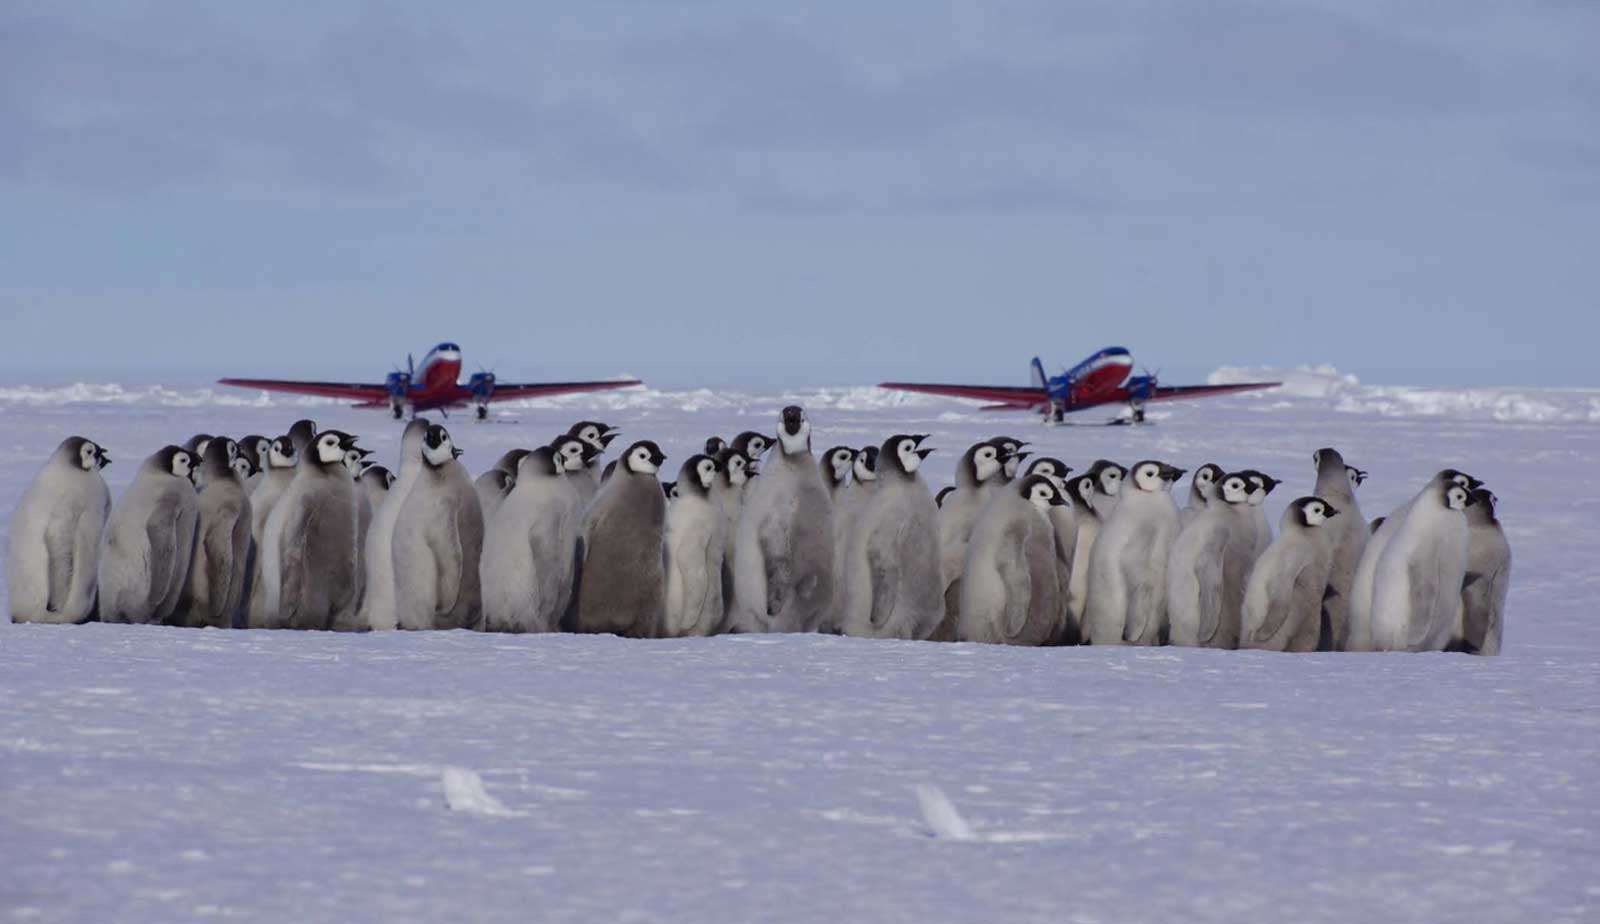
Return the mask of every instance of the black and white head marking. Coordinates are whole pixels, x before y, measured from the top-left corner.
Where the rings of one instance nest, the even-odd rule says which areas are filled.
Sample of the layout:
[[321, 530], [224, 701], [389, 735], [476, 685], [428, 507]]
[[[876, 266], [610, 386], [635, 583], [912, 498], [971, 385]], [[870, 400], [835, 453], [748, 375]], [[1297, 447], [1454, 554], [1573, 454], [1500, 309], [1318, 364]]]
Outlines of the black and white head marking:
[[655, 475], [667, 457], [653, 441], [642, 440], [630, 445], [624, 456], [624, 464], [619, 469], [625, 468], [629, 473], [641, 475]]
[[1436, 477], [1440, 480], [1449, 481], [1461, 485], [1471, 491], [1483, 486], [1484, 482], [1464, 472], [1454, 469], [1443, 469]]
[[909, 476], [914, 475], [922, 463], [935, 450], [921, 448], [922, 443], [929, 434], [901, 434], [890, 437], [883, 445], [878, 455], [879, 463], [887, 457], [892, 460], [891, 470]]
[[743, 453], [728, 446], [718, 456], [719, 467], [725, 484], [731, 487], [739, 487], [746, 483], [748, 476], [749, 461]]
[[1056, 485], [1059, 491], [1066, 492], [1066, 478], [1073, 469], [1060, 460], [1052, 457], [1039, 457], [1034, 460], [1026, 471], [1027, 475], [1043, 475], [1050, 478]]
[[985, 483], [1003, 472], [1006, 451], [991, 441], [986, 441], [971, 446], [962, 461], [968, 470], [967, 474], [978, 484]]
[[872, 482], [877, 480], [877, 463], [880, 450], [878, 446], [869, 446], [860, 448], [853, 462], [853, 472], [856, 482]]
[[423, 437], [422, 446], [423, 459], [430, 467], [437, 468], [444, 466], [462, 454], [455, 446], [451, 436], [446, 428], [437, 424], [430, 424]]
[[765, 452], [772, 444], [772, 438], [755, 431], [744, 431], [737, 435], [731, 443], [731, 448], [744, 454], [749, 462], [756, 463]]
[[355, 449], [355, 437], [342, 431], [328, 430], [317, 434], [313, 440], [314, 456], [322, 466], [348, 465], [346, 458], [348, 452]]
[[1030, 475], [1021, 482], [1018, 494], [1043, 513], [1047, 513], [1052, 506], [1063, 506], [1068, 503], [1050, 478], [1043, 475]]
[[716, 482], [720, 469], [717, 460], [705, 454], [696, 454], [686, 460], [677, 480], [680, 496], [690, 491], [701, 497], [711, 490]]
[[851, 473], [856, 452], [852, 448], [845, 446], [839, 446], [828, 449], [824, 455], [824, 461], [826, 473], [832, 485], [836, 486], [841, 485], [847, 480]]
[[1450, 480], [1442, 486], [1444, 505], [1451, 510], [1463, 511], [1468, 507], [1476, 503], [1473, 494], [1474, 490]]
[[1256, 470], [1244, 470], [1239, 473], [1253, 486], [1249, 502], [1253, 506], [1260, 506], [1266, 498], [1281, 482], [1277, 479]]
[[1314, 496], [1307, 496], [1296, 499], [1290, 506], [1295, 510], [1297, 520], [1302, 527], [1313, 528], [1320, 526], [1333, 517], [1338, 515], [1339, 511], [1321, 498]]
[[271, 442], [268, 454], [268, 467], [273, 468], [291, 468], [296, 466], [299, 457], [292, 440], [289, 436], [283, 436], [275, 439]]
[[1166, 490], [1175, 478], [1181, 476], [1182, 470], [1155, 460], [1145, 460], [1133, 465], [1129, 478], [1138, 490], [1150, 492]]
[[1229, 505], [1248, 504], [1254, 487], [1246, 476], [1241, 473], [1232, 473], [1223, 476], [1218, 485], [1216, 496]]
[[111, 460], [102, 448], [92, 441], [82, 437], [69, 437], [62, 445], [71, 453], [73, 462], [84, 471], [92, 472], [97, 471], [110, 464]]
[[791, 455], [809, 451], [811, 426], [803, 409], [797, 405], [786, 406], [780, 413], [778, 439], [784, 453]]
[[576, 437], [595, 449], [601, 452], [619, 435], [621, 431], [601, 422], [585, 420], [574, 424], [569, 428], [567, 435]]
[[727, 442], [720, 437], [716, 436], [711, 436], [706, 439], [704, 446], [704, 454], [713, 458], [719, 458], [724, 450], [728, 448]]
[[580, 438], [572, 435], [563, 435], [555, 438], [548, 447], [564, 472], [578, 471], [586, 467], [588, 451], [593, 448]]
[[158, 463], [162, 470], [173, 476], [193, 483], [197, 480], [198, 470], [197, 460], [193, 454], [182, 447], [169, 445], [165, 447], [157, 453]]
[[1087, 473], [1095, 478], [1097, 492], [1102, 495], [1109, 496], [1117, 496], [1128, 470], [1119, 464], [1107, 460], [1102, 459], [1094, 461]]

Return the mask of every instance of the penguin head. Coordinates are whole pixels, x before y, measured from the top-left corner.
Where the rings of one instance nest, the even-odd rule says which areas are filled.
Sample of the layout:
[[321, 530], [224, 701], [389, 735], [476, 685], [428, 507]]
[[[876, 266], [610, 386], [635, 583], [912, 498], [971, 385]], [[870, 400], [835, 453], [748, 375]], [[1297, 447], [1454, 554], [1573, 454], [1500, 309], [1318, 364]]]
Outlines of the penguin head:
[[313, 456], [321, 466], [346, 466], [346, 454], [355, 448], [355, 437], [342, 431], [326, 430], [315, 435]]
[[744, 454], [749, 462], [757, 462], [764, 453], [772, 444], [772, 440], [765, 435], [754, 431], [744, 431], [737, 435], [730, 446]]
[[359, 479], [362, 484], [372, 486], [381, 491], [388, 491], [393, 487], [396, 477], [389, 469], [380, 464], [373, 464], [365, 468], [360, 474]]
[[1027, 475], [1043, 475], [1049, 478], [1056, 484], [1058, 491], [1066, 492], [1066, 478], [1073, 469], [1057, 458], [1049, 457], [1038, 457], [1031, 463], [1026, 471]]
[[939, 491], [935, 498], [936, 506], [942, 508], [944, 502], [947, 497], [956, 490], [955, 486], [946, 486]]
[[874, 482], [878, 479], [877, 470], [877, 465], [880, 449], [876, 446], [866, 446], [859, 450], [854, 460], [852, 469], [854, 478], [858, 483], [865, 482]]
[[631, 445], [624, 455], [625, 469], [632, 474], [645, 475], [655, 475], [667, 457], [653, 440], [641, 440]]
[[748, 479], [749, 460], [740, 452], [728, 446], [722, 450], [718, 457], [719, 468], [725, 484], [730, 487], [739, 487], [746, 483]]
[[205, 450], [213, 437], [208, 433], [197, 433], [189, 438], [182, 446], [198, 459], [203, 459], [205, 455]]
[[422, 439], [422, 455], [424, 460], [430, 467], [439, 468], [459, 457], [462, 453], [454, 444], [451, 436], [445, 427], [437, 424], [430, 424]]
[[197, 482], [198, 472], [197, 458], [190, 452], [179, 446], [169, 445], [158, 451], [152, 459], [157, 469], [174, 477], [193, 483]]
[[779, 423], [778, 440], [785, 454], [792, 455], [809, 451], [811, 426], [803, 409], [797, 405], [791, 405], [784, 408], [779, 414]]
[[1208, 462], [1200, 466], [1195, 473], [1192, 480], [1192, 486], [1202, 499], [1209, 499], [1215, 495], [1216, 483], [1225, 474], [1218, 464]]
[[270, 440], [263, 436], [257, 434], [253, 434], [238, 439], [240, 453], [250, 457], [255, 464], [258, 471], [264, 469], [267, 464], [267, 457], [270, 450]]
[[1050, 478], [1043, 475], [1031, 475], [1022, 480], [1019, 490], [1020, 496], [1042, 512], [1048, 512], [1051, 507], [1067, 505], [1067, 501]]
[[1173, 482], [1183, 474], [1183, 470], [1155, 460], [1145, 460], [1133, 465], [1129, 478], [1137, 490], [1148, 492], [1155, 492], [1167, 490]]
[[1005, 460], [1007, 455], [1003, 448], [990, 441], [985, 441], [972, 445], [963, 456], [961, 463], [965, 476], [975, 484], [983, 484], [1003, 473]]
[[[587, 466], [593, 447], [586, 443], [579, 436], [563, 435], [555, 438], [547, 447], [564, 472], [573, 472], [581, 470]], [[519, 466], [526, 461], [525, 457], [519, 461]]]
[[1352, 491], [1353, 492], [1362, 485], [1369, 475], [1369, 473], [1352, 466], [1346, 465], [1344, 469]]
[[704, 446], [704, 454], [713, 458], [719, 458], [724, 450], [728, 448], [727, 442], [720, 437], [716, 436], [711, 436], [706, 439]]
[[1070, 493], [1079, 500], [1086, 509], [1093, 510], [1094, 501], [1099, 489], [1099, 480], [1093, 473], [1086, 473], [1068, 481], [1068, 486]]
[[518, 469], [521, 459], [529, 453], [529, 449], [519, 448], [513, 448], [502, 455], [496, 462], [493, 468], [515, 475]]
[[1021, 451], [1028, 443], [1011, 437], [1003, 436], [998, 436], [986, 441], [1001, 450], [1002, 454], [1001, 460], [1002, 472], [1007, 480], [1014, 480], [1022, 461], [1032, 453]]
[[678, 496], [705, 496], [716, 483], [720, 470], [717, 460], [705, 454], [695, 454], [686, 459], [679, 471], [676, 481]]
[[1088, 473], [1094, 476], [1098, 493], [1107, 496], [1118, 496], [1123, 482], [1128, 473], [1128, 469], [1112, 461], [1101, 459], [1095, 461], [1091, 466]]
[[300, 455], [290, 437], [283, 436], [275, 439], [271, 442], [267, 458], [269, 467], [279, 469], [292, 468], [296, 466]]
[[670, 502], [680, 498], [677, 481], [665, 481], [660, 483], [665, 499]]
[[1281, 482], [1277, 479], [1256, 470], [1244, 470], [1240, 472], [1252, 486], [1249, 502], [1250, 506], [1260, 506], [1266, 498]]
[[315, 421], [308, 419], [300, 419], [293, 423], [286, 434], [294, 445], [297, 452], [297, 456], [304, 455], [307, 447], [312, 443], [318, 431]]
[[353, 446], [345, 450], [343, 464], [353, 480], [358, 479], [363, 465], [364, 451]]
[[1444, 506], [1451, 510], [1463, 511], [1476, 503], [1473, 494], [1474, 490], [1453, 481], [1447, 481], [1441, 487]]
[[843, 484], [848, 478], [852, 469], [856, 450], [846, 446], [837, 446], [825, 451], [822, 460], [822, 465], [825, 475], [831, 486], [837, 487]]
[[1483, 486], [1484, 482], [1464, 472], [1452, 468], [1448, 468], [1439, 472], [1435, 477], [1436, 481], [1448, 481], [1462, 486], [1471, 491]]
[[[530, 482], [539, 478], [564, 477], [567, 471], [566, 463], [568, 459], [552, 444], [522, 454], [517, 463], [516, 471], [512, 473], [513, 483]], [[560, 439], [571, 439], [577, 443], [576, 438], [564, 437]]]
[[1242, 473], [1230, 473], [1222, 477], [1218, 484], [1216, 496], [1229, 505], [1247, 504], [1254, 489], [1252, 484], [1246, 475]]
[[585, 443], [602, 452], [620, 434], [621, 430], [600, 422], [584, 420], [573, 424], [569, 429], [567, 435], [577, 437]]
[[233, 462], [231, 468], [236, 477], [242, 482], [259, 473], [259, 469], [251, 457], [245, 454], [240, 454]]
[[1331, 447], [1324, 447], [1313, 452], [1312, 457], [1314, 470], [1320, 475], [1325, 466], [1330, 470], [1336, 471], [1345, 465], [1342, 455], [1335, 449]]
[[921, 444], [929, 434], [902, 434], [891, 437], [884, 442], [878, 454], [878, 464], [883, 465], [886, 471], [909, 477], [915, 475], [923, 461], [936, 450], [929, 448], [922, 448]]
[[1314, 528], [1320, 526], [1333, 517], [1338, 515], [1339, 511], [1321, 498], [1314, 496], [1307, 496], [1296, 499], [1289, 507], [1300, 526]]
[[201, 468], [208, 479], [222, 477], [233, 473], [233, 463], [238, 459], [237, 444], [232, 440], [225, 437], [214, 437], [205, 441], [206, 448], [198, 453]]
[[95, 472], [110, 464], [111, 460], [102, 448], [92, 441], [82, 437], [69, 437], [60, 444], [54, 455], [87, 472]]
[[1499, 498], [1488, 489], [1480, 487], [1471, 491], [1471, 499], [1470, 510], [1474, 517], [1490, 523], [1498, 523], [1496, 510]]

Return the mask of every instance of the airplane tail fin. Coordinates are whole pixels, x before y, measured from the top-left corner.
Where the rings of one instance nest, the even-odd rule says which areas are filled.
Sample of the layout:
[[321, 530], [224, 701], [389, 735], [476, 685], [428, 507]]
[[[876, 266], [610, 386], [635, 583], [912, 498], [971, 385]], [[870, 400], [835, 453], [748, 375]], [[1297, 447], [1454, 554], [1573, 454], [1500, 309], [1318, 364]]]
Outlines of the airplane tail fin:
[[1047, 389], [1048, 385], [1048, 381], [1041, 361], [1037, 356], [1032, 359], [1031, 368], [1031, 384], [1040, 389]]

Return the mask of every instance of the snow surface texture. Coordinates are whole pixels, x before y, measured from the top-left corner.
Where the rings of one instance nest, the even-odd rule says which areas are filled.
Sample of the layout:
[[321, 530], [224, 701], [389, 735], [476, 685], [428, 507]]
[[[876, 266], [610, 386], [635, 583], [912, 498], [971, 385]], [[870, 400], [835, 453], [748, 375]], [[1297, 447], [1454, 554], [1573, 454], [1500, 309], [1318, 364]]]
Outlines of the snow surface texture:
[[[1503, 656], [1277, 653], [1180, 649], [1029, 649], [806, 636], [740, 636], [654, 642], [560, 635], [247, 632], [132, 626], [0, 626], [0, 921], [530, 921], [1600, 921], [1600, 570], [1599, 390], [1371, 388], [1333, 372], [1308, 372], [1328, 384], [1151, 409], [1151, 428], [1040, 427], [1027, 415], [985, 414], [960, 401], [845, 387], [762, 394], [633, 390], [502, 408], [494, 426], [450, 419], [474, 473], [513, 445], [542, 441], [581, 415], [660, 441], [676, 465], [709, 434], [770, 427], [786, 402], [806, 405], [822, 445], [875, 442], [894, 432], [931, 432], [930, 484], [947, 482], [960, 450], [977, 438], [1012, 432], [1079, 467], [1099, 456], [1257, 467], [1287, 480], [1269, 500], [1269, 518], [1312, 485], [1311, 451], [1330, 444], [1373, 475], [1359, 495], [1369, 517], [1388, 512], [1445, 463], [1473, 472], [1493, 488], [1516, 557]], [[381, 413], [179, 384], [150, 390], [88, 384], [50, 393], [0, 385], [0, 511], [8, 512], [58, 440], [76, 431], [110, 447], [112, 491], [121, 493], [146, 453], [196, 432], [276, 433], [302, 412], [359, 435], [389, 463], [401, 429]]]

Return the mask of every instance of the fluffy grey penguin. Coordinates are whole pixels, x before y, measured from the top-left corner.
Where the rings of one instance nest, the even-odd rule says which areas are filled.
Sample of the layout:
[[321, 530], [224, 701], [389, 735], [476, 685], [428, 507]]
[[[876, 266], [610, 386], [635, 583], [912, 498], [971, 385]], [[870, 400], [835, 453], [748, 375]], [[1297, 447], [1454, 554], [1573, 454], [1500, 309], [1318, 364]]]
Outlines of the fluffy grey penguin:
[[1005, 481], [1010, 482], [1016, 479], [1022, 461], [1032, 454], [1021, 450], [1023, 446], [1031, 445], [1025, 441], [1007, 436], [995, 436], [988, 441], [1003, 450], [1004, 456], [1002, 471]]
[[1254, 488], [1247, 503], [1251, 509], [1251, 518], [1254, 525], [1255, 541], [1253, 560], [1261, 555], [1272, 541], [1272, 531], [1263, 506], [1266, 498], [1281, 482], [1277, 479], [1253, 469], [1246, 469], [1241, 472], [1250, 482]]
[[725, 449], [729, 448], [729, 444], [719, 436], [711, 436], [705, 440], [703, 453], [715, 460], [719, 458], [721, 454]]
[[713, 634], [721, 627], [725, 614], [722, 591], [722, 561], [725, 545], [725, 519], [718, 498], [714, 495], [720, 475], [717, 460], [703, 453], [690, 456], [680, 469], [676, 483], [677, 495], [666, 513], [664, 546], [666, 578], [664, 616], [660, 634], [666, 637], [703, 636]]
[[213, 438], [212, 434], [199, 433], [192, 436], [182, 444], [182, 448], [188, 451], [197, 459], [203, 460], [207, 446]]
[[397, 622], [400, 628], [412, 630], [480, 628], [482, 620], [480, 564], [485, 532], [482, 508], [465, 467], [457, 460], [462, 453], [443, 426], [430, 425], [422, 440], [422, 464], [400, 510], [395, 524], [392, 545]]
[[290, 438], [286, 435], [270, 441], [267, 458], [269, 466], [250, 494], [252, 549], [250, 571], [241, 607], [244, 612], [243, 623], [249, 628], [269, 628], [273, 622], [268, 616], [262, 571], [266, 523], [274, 507], [292, 482], [298, 464], [299, 456]]
[[764, 463], [759, 477], [748, 485], [736, 536], [734, 627], [745, 632], [816, 632], [835, 601], [832, 503], [810, 448], [811, 426], [802, 408], [792, 405], [781, 410], [777, 445]]
[[1414, 500], [1383, 550], [1373, 576], [1371, 614], [1373, 648], [1382, 651], [1443, 651], [1460, 624], [1469, 545], [1469, 532], [1465, 511], [1476, 502], [1469, 487], [1450, 481], [1432, 485]]
[[1166, 624], [1166, 568], [1171, 545], [1178, 528], [1178, 511], [1169, 489], [1184, 470], [1157, 461], [1147, 460], [1132, 466], [1115, 508], [1094, 542], [1089, 568], [1089, 592], [1084, 620], [1085, 632], [1092, 644], [1158, 644]]
[[759, 463], [760, 459], [773, 444], [773, 438], [765, 434], [753, 431], [744, 431], [737, 435], [730, 444], [732, 448], [745, 455], [748, 461], [752, 463]]
[[334, 628], [349, 631], [358, 631], [370, 628], [364, 617], [367, 567], [365, 561], [365, 552], [372, 523], [397, 478], [387, 467], [377, 464], [361, 467], [356, 477], [356, 488], [354, 495], [356, 502], [357, 599], [354, 607], [340, 614]]
[[250, 482], [261, 473], [252, 457], [246, 455], [241, 452], [234, 459], [230, 467], [237, 478], [241, 487], [248, 497], [250, 490]]
[[1459, 485], [1471, 491], [1482, 487], [1482, 481], [1452, 467], [1437, 472], [1416, 496], [1385, 516], [1375, 519], [1370, 527], [1370, 535], [1360, 557], [1352, 582], [1349, 600], [1349, 628], [1345, 649], [1352, 651], [1376, 651], [1373, 633], [1373, 588], [1378, 564], [1387, 545], [1403, 523], [1410, 509], [1425, 495], [1434, 494], [1446, 483]]
[[1063, 503], [1050, 505], [1046, 513], [1055, 530], [1056, 550], [1059, 572], [1059, 628], [1052, 643], [1075, 645], [1082, 641], [1082, 628], [1076, 616], [1067, 609], [1067, 595], [1075, 560], [1078, 529], [1078, 506], [1068, 488], [1068, 477], [1073, 469], [1058, 458], [1038, 456], [1025, 470], [1024, 477], [1037, 474], [1049, 478], [1061, 497]]
[[1321, 616], [1329, 585], [1328, 581], [1333, 563], [1333, 546], [1314, 535], [1320, 530], [1329, 529], [1334, 519], [1343, 513], [1320, 496], [1299, 497], [1287, 507], [1281, 519], [1278, 536], [1252, 568], [1244, 599], [1240, 647], [1291, 652], [1317, 651], [1321, 625]]
[[531, 451], [523, 448], [514, 448], [502, 454], [492, 467], [492, 469], [501, 471], [515, 479], [521, 459]]
[[286, 434], [294, 447], [297, 459], [302, 459], [306, 457], [306, 450], [319, 431], [315, 421], [308, 419], [299, 419], [292, 424]]
[[374, 513], [368, 528], [361, 556], [364, 573], [362, 601], [354, 625], [374, 630], [394, 629], [398, 627], [393, 550], [394, 532], [404, 503], [424, 464], [422, 456], [424, 439], [431, 424], [424, 419], [413, 417], [404, 428], [400, 443], [398, 473]]
[[665, 578], [663, 556], [666, 502], [659, 485], [658, 470], [666, 456], [653, 441], [637, 441], [625, 451], [613, 478], [605, 484], [586, 509], [580, 531], [579, 566], [574, 631], [644, 638], [659, 634], [665, 605]]
[[1506, 599], [1509, 587], [1512, 559], [1509, 545], [1497, 517], [1497, 497], [1484, 487], [1472, 491], [1474, 503], [1467, 508], [1466, 516], [1469, 530], [1467, 570], [1462, 590], [1462, 624], [1451, 644], [1451, 649], [1484, 655], [1495, 655], [1500, 652]]
[[934, 640], [949, 641], [955, 639], [960, 611], [960, 581], [964, 568], [968, 542], [979, 513], [1005, 484], [1006, 450], [991, 440], [977, 443], [969, 447], [956, 464], [955, 489], [938, 508], [939, 535], [941, 555], [941, 593], [945, 602], [945, 618], [933, 636]]
[[1191, 480], [1187, 503], [1180, 511], [1180, 529], [1188, 525], [1207, 505], [1215, 495], [1217, 482], [1226, 474], [1218, 464], [1208, 462], [1200, 466], [1194, 473]]
[[1213, 495], [1188, 524], [1181, 526], [1169, 552], [1166, 575], [1169, 640], [1172, 645], [1232, 649], [1239, 646], [1242, 611], [1250, 570], [1255, 560], [1254, 547], [1256, 535], [1253, 511], [1248, 501], [1256, 486], [1242, 473], [1224, 474], [1213, 482]]
[[244, 485], [247, 493], [253, 493], [257, 485], [268, 469], [271, 439], [256, 433], [241, 438], [238, 442], [239, 454], [250, 460], [254, 473], [247, 478]]
[[236, 462], [242, 460], [230, 439], [215, 437], [209, 441], [201, 459], [201, 488], [199, 492], [196, 536], [184, 593], [174, 615], [179, 624], [194, 627], [232, 628], [249, 576], [252, 512], [242, 479], [234, 472], [230, 457]]
[[1338, 451], [1329, 446], [1315, 451], [1312, 457], [1316, 475], [1313, 493], [1338, 510], [1338, 518], [1313, 530], [1311, 536], [1329, 547], [1331, 558], [1328, 592], [1322, 608], [1327, 618], [1327, 637], [1324, 650], [1345, 650], [1349, 638], [1350, 602], [1355, 573], [1370, 534], [1368, 526], [1355, 496], [1355, 488], [1367, 477], [1364, 472], [1347, 465]]
[[514, 486], [515, 480], [515, 472], [509, 473], [497, 468], [491, 468], [478, 477], [474, 483], [474, 490], [480, 502], [485, 523], [492, 521], [494, 514]]
[[145, 459], [133, 483], [114, 506], [107, 521], [98, 562], [99, 614], [101, 622], [128, 623], [158, 623], [167, 619], [176, 608], [187, 577], [198, 514], [196, 458], [179, 446], [167, 446]]
[[98, 561], [102, 536], [111, 507], [109, 490], [100, 471], [112, 461], [103, 448], [87, 438], [71, 436], [61, 442], [22, 495], [13, 514], [9, 530], [6, 578], [9, 614], [13, 622], [79, 623], [88, 619], [95, 610]]
[[585, 470], [573, 474], [574, 481], [585, 504], [589, 503], [595, 495], [601, 483], [604, 467], [600, 465], [599, 460], [609, 445], [620, 434], [620, 430], [600, 422], [585, 420], [572, 424], [566, 435], [577, 437], [594, 451], [586, 460]]
[[890, 437], [881, 447], [876, 459], [876, 489], [854, 518], [847, 534], [843, 568], [835, 578], [844, 585], [842, 631], [851, 636], [920, 640], [930, 638], [945, 619], [938, 527], [938, 507], [918, 469], [933, 449], [921, 447], [928, 434], [903, 434]]
[[564, 453], [565, 444], [579, 442], [576, 437], [560, 436], [552, 444], [521, 456], [515, 486], [487, 525], [480, 568], [485, 629], [498, 632], [555, 632], [572, 601], [575, 576], [575, 558], [582, 515], [582, 497], [573, 475], [586, 477], [582, 452]]
[[260, 592], [264, 602], [265, 627], [322, 630], [333, 629], [337, 615], [355, 606], [357, 590], [355, 572], [357, 567], [355, 486], [347, 455], [355, 447], [355, 437], [341, 431], [326, 430], [316, 434], [296, 468], [294, 477], [267, 517], [260, 553], [262, 564]]
[[1072, 576], [1068, 586], [1067, 601], [1068, 618], [1080, 626], [1080, 631], [1086, 631], [1083, 621], [1091, 588], [1089, 584], [1089, 565], [1093, 547], [1101, 530], [1114, 510], [1127, 470], [1119, 464], [1104, 459], [1095, 461], [1086, 473], [1068, 481], [1068, 490], [1074, 505], [1075, 523], [1077, 528]]
[[1056, 554], [1055, 530], [1048, 512], [1067, 503], [1064, 495], [1047, 475], [1030, 475], [1018, 486], [1001, 491], [981, 512], [970, 541], [961, 588], [961, 613], [958, 633], [960, 640], [1034, 646], [1053, 643], [1059, 632], [1059, 615], [1064, 607], [1061, 573]]
[[835, 594], [836, 601], [819, 626], [818, 632], [837, 634], [843, 631], [843, 621], [846, 610], [846, 555], [856, 519], [878, 489], [877, 462], [880, 450], [878, 446], [868, 446], [856, 451], [851, 463], [851, 481], [835, 496], [833, 518]]
[[837, 446], [827, 450], [819, 459], [819, 467], [831, 499], [837, 504], [851, 477], [856, 450], [845, 446]]
[[729, 630], [734, 604], [733, 576], [736, 553], [737, 525], [742, 508], [744, 492], [749, 479], [750, 460], [741, 452], [728, 446], [717, 458], [720, 474], [711, 494], [723, 515], [723, 590], [724, 618], [719, 631]]

